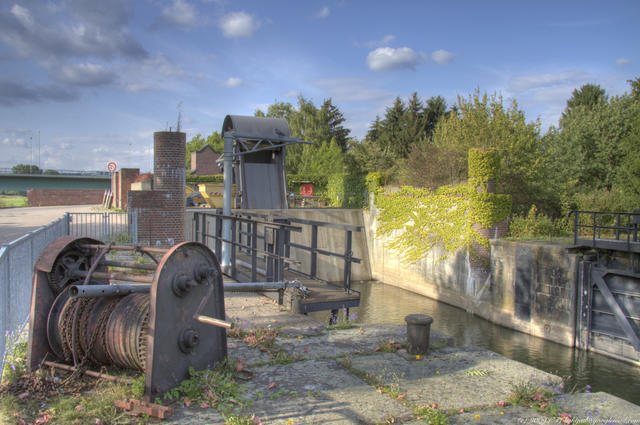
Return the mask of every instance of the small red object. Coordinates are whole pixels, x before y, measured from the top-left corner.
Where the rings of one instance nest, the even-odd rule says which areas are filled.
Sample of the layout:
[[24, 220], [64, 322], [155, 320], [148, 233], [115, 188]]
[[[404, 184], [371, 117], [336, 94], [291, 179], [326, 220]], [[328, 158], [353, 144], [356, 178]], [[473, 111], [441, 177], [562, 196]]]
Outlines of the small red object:
[[309, 197], [314, 195], [314, 185], [311, 183], [307, 183], [305, 184], [301, 184], [300, 187], [300, 195], [302, 196]]

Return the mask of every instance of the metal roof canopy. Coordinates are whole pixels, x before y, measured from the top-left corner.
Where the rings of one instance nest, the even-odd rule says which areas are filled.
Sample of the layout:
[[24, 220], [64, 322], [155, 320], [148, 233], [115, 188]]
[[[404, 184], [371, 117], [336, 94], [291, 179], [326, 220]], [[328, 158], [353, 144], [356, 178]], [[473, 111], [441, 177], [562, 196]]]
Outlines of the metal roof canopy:
[[249, 116], [227, 115], [225, 118], [222, 129], [223, 137], [231, 137], [236, 143], [237, 149], [234, 149], [234, 156], [238, 156], [261, 151], [279, 149], [286, 146], [296, 144], [312, 144], [312, 142], [290, 137], [290, 129], [286, 120], [281, 118], [253, 117]]

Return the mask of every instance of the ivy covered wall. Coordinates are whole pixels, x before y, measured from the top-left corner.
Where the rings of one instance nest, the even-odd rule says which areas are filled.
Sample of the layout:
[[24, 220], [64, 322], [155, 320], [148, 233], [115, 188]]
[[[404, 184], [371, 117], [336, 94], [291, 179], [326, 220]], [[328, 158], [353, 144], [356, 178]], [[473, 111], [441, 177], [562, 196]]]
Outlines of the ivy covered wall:
[[[425, 256], [437, 244], [446, 251], [444, 257], [462, 248], [467, 248], [471, 258], [480, 259], [487, 257], [489, 246], [487, 229], [507, 219], [511, 212], [511, 196], [491, 193], [500, 174], [500, 159], [494, 150], [471, 149], [469, 153], [469, 179], [466, 185], [444, 186], [434, 190], [405, 186], [395, 192], [388, 192], [379, 187], [375, 189], [375, 205], [378, 210], [378, 234], [386, 237], [388, 241], [387, 246], [393, 248], [405, 263], [414, 263]], [[375, 178], [368, 180], [369, 187], [374, 186]]]

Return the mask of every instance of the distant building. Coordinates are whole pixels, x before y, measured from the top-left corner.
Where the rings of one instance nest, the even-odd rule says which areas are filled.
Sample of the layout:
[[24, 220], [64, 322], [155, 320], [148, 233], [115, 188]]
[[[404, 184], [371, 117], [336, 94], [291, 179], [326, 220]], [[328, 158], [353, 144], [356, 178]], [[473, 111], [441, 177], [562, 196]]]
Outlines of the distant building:
[[191, 153], [191, 167], [190, 174], [199, 175], [205, 175], [222, 174], [219, 163], [217, 161], [220, 157], [220, 153], [216, 151], [209, 145], [205, 145], [204, 147], [197, 151]]

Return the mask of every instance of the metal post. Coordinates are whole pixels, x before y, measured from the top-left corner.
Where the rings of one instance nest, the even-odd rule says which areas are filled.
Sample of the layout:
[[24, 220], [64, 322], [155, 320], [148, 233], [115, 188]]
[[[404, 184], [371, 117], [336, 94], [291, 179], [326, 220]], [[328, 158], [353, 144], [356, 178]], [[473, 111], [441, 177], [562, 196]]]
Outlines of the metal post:
[[206, 238], [207, 232], [206, 225], [207, 227], [207, 217], [205, 214], [201, 214], [201, 224], [200, 228], [201, 234], [201, 241], [204, 245], [208, 246], [208, 242]]
[[352, 251], [352, 231], [349, 230], [345, 232], [345, 254], [344, 277], [344, 286], [345, 290], [349, 291], [351, 284], [351, 262], [353, 254]]
[[236, 220], [231, 220], [231, 229], [232, 243], [230, 247], [231, 254], [230, 263], [231, 273], [231, 277], [235, 280], [237, 280], [236, 256], [236, 244], [235, 246], [236, 238]]
[[222, 234], [222, 218], [218, 216], [216, 216], [215, 225], [215, 252], [217, 257], [220, 258], [222, 249], [222, 240], [221, 242]]
[[257, 222], [253, 221], [251, 224], [251, 278], [254, 283], [257, 279]]
[[311, 278], [315, 278], [317, 271], [317, 256], [318, 232], [318, 225], [312, 225], [311, 246], [310, 274]]
[[[233, 137], [229, 134], [225, 132], [224, 137], [223, 166], [224, 164], [223, 176], [224, 186], [223, 209], [223, 216], [231, 216], [232, 194], [233, 172]], [[222, 246], [222, 256], [221, 267], [224, 272], [228, 272], [230, 264], [230, 246], [228, 242], [224, 242]], [[231, 223], [228, 218], [224, 218], [222, 224], [222, 238], [226, 240], [231, 240]]]

